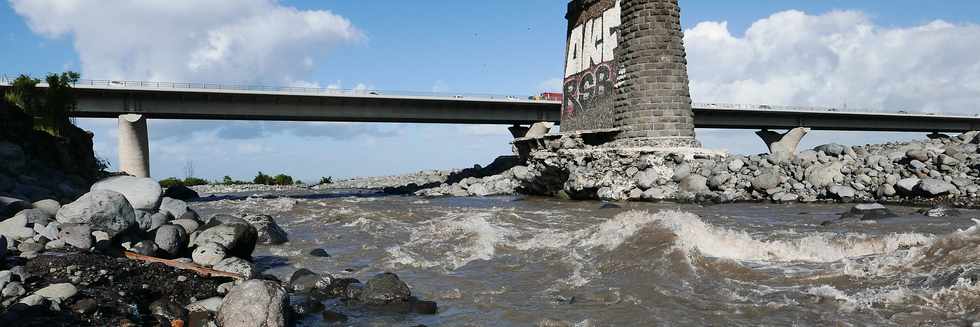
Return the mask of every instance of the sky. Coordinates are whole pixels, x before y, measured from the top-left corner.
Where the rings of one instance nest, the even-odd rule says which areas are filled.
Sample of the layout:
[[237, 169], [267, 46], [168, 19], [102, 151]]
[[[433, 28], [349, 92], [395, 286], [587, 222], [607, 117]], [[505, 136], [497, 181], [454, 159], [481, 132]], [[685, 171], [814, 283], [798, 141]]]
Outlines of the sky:
[[[6, 0], [0, 7], [0, 73], [40, 75], [67, 70], [81, 71], [82, 78], [225, 83], [458, 93], [529, 94], [559, 90], [563, 73], [566, 0], [431, 1], [229, 0]], [[706, 102], [831, 106], [891, 111], [973, 113], [980, 97], [980, 1], [751, 0], [730, 1], [680, 0], [693, 101]], [[413, 124], [312, 123], [150, 120], [151, 168], [153, 177], [184, 176], [190, 166], [196, 176], [215, 180], [225, 175], [248, 180], [258, 172], [285, 173], [309, 182], [323, 176], [347, 177], [405, 173], [427, 169], [449, 169], [489, 163], [497, 156], [511, 153], [506, 126]], [[748, 154], [765, 152], [764, 144], [750, 131], [697, 130], [704, 146]], [[815, 132], [804, 139], [804, 148], [826, 143], [861, 144], [920, 138], [921, 134], [897, 133]], [[111, 119], [79, 119], [77, 124], [95, 133], [96, 154], [116, 164], [116, 121]]]

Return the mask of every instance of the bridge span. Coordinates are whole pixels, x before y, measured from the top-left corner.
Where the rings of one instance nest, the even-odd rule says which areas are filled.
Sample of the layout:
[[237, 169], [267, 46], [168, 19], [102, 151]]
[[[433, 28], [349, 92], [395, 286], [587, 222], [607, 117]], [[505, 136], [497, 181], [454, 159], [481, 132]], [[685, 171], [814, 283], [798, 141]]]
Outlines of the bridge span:
[[[528, 96], [475, 94], [435, 94], [431, 93], [286, 87], [235, 86], [216, 84], [129, 81], [81, 80], [74, 86], [78, 96], [78, 107], [71, 115], [78, 117], [119, 118], [121, 137], [140, 138], [136, 140], [120, 140], [120, 162], [122, 170], [139, 175], [149, 175], [146, 119], [258, 120], [281, 121], [326, 121], [349, 122], [473, 124], [527, 125], [541, 122], [561, 122], [561, 102], [536, 99]], [[804, 127], [816, 130], [921, 132], [935, 133], [980, 130], [980, 117], [973, 115], [937, 114], [857, 110], [823, 107], [800, 107], [765, 105], [693, 103], [695, 127], [703, 128], [768, 130]], [[0, 77], [0, 89], [10, 85], [11, 79]], [[133, 149], [123, 149], [123, 144]]]

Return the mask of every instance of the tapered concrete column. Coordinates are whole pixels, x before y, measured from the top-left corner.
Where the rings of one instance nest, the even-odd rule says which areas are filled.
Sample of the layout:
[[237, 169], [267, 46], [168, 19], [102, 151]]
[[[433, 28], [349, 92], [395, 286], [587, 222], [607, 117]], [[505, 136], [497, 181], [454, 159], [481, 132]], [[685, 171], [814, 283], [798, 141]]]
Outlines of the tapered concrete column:
[[514, 125], [508, 128], [508, 130], [513, 134], [511, 135], [515, 138], [521, 138], [525, 137], [530, 128], [530, 127], [523, 126], [519, 125]]
[[118, 158], [121, 171], [137, 177], [150, 177], [149, 158], [148, 132], [146, 120], [142, 115], [134, 114], [119, 115], [118, 124]]
[[785, 133], [780, 133], [767, 130], [763, 130], [756, 133], [766, 144], [770, 151], [770, 153], [779, 159], [790, 159], [795, 156], [799, 144], [804, 136], [809, 133], [811, 129], [799, 127], [791, 130]]

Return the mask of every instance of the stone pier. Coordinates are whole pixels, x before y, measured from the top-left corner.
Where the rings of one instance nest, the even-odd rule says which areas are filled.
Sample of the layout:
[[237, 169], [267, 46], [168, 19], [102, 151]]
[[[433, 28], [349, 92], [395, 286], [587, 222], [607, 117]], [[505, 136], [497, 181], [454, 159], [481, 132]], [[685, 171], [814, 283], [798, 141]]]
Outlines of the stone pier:
[[143, 115], [133, 114], [125, 114], [118, 117], [118, 153], [119, 167], [121, 171], [137, 177], [150, 177], [149, 158], [149, 145], [147, 124], [146, 119]]

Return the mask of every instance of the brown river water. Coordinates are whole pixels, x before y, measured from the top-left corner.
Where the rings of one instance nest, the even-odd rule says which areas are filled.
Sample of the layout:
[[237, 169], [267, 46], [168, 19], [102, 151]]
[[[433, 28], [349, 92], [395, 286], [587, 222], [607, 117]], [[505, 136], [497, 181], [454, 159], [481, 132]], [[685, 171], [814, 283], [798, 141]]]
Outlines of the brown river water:
[[[968, 326], [980, 316], [980, 232], [971, 218], [980, 218], [980, 212], [967, 210], [955, 218], [931, 218], [915, 214], [915, 208], [889, 207], [902, 217], [876, 222], [857, 222], [820, 226], [851, 207], [847, 205], [724, 204], [711, 206], [631, 203], [609, 207], [597, 202], [571, 202], [542, 198], [510, 197], [429, 199], [410, 196], [386, 196], [349, 192], [308, 194], [240, 194], [203, 199], [191, 205], [202, 214], [248, 212], [271, 214], [289, 234], [290, 242], [277, 246], [261, 246], [256, 250], [259, 267], [285, 280], [297, 267], [365, 280], [378, 272], [395, 272], [412, 287], [413, 296], [438, 302], [440, 313], [431, 316], [377, 313], [328, 302], [328, 306], [351, 317], [349, 326], [565, 326]], [[332, 257], [320, 258], [306, 254], [313, 248], [324, 248]], [[318, 315], [301, 320], [300, 326], [321, 326]]]

